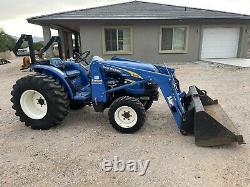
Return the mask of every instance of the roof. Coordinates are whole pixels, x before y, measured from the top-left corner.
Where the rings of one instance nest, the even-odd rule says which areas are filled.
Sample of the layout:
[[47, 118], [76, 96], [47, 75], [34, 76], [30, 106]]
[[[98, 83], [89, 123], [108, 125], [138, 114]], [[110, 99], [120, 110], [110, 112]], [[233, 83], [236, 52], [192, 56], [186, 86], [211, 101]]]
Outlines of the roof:
[[34, 23], [42, 21], [57, 20], [113, 20], [117, 19], [132, 20], [165, 19], [171, 20], [184, 19], [237, 19], [250, 20], [250, 16], [248, 15], [239, 14], [226, 12], [211, 10], [202, 9], [186, 7], [170, 5], [137, 1], [132, 1], [130, 2], [110, 5], [98, 7], [64, 12], [34, 17], [26, 19], [31, 23]]

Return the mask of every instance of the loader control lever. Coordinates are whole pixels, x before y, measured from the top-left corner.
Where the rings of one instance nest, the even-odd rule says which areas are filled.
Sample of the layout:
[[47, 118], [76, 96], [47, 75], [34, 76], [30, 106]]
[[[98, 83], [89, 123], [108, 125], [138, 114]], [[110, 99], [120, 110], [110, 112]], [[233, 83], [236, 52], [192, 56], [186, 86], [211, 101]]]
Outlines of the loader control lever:
[[74, 58], [77, 63], [83, 62], [87, 65], [89, 65], [88, 61], [87, 63], [87, 58], [90, 54], [90, 51], [86, 51], [82, 53], [75, 52], [77, 53], [74, 54]]

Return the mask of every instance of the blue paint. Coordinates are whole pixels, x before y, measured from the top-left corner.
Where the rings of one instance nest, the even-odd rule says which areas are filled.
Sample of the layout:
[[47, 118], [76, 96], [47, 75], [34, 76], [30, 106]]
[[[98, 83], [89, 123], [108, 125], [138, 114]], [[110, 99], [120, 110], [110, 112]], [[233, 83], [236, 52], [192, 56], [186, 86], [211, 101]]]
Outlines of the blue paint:
[[58, 80], [59, 80], [59, 81], [64, 87], [70, 99], [72, 99], [74, 96], [72, 89], [72, 88], [67, 81], [67, 76], [60, 70], [56, 68], [51, 66], [41, 65], [33, 65], [33, 67], [32, 67], [36, 73], [37, 72], [48, 75], [50, 75]]
[[[59, 59], [50, 59], [50, 65], [33, 65], [34, 71], [50, 75], [59, 80], [69, 95], [70, 99], [77, 100], [84, 102], [91, 102], [96, 104], [101, 103], [109, 103], [112, 98], [112, 95], [117, 92], [137, 96], [135, 97], [145, 96], [145, 84], [150, 83], [158, 84], [170, 109], [178, 127], [181, 128], [182, 117], [185, 112], [181, 102], [181, 98], [185, 97], [186, 93], [181, 91], [179, 88], [178, 80], [175, 78], [174, 69], [159, 65], [146, 64], [141, 62], [117, 57], [112, 57], [112, 60], [103, 60], [99, 58], [91, 62], [88, 73], [86, 69], [82, 64], [76, 63], [73, 61], [62, 61]], [[110, 87], [110, 82], [114, 81], [118, 81], [119, 76], [124, 82], [118, 86]], [[116, 78], [113, 80], [112, 77]]]

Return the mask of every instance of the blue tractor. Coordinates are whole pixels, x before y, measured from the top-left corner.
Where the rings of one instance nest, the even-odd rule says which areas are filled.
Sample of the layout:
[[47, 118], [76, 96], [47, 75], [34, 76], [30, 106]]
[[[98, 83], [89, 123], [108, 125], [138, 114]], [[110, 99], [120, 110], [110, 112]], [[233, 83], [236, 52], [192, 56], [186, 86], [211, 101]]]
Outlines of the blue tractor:
[[[40, 52], [35, 52], [33, 48], [33, 41], [31, 35], [22, 35], [18, 41], [13, 51], [18, 55], [17, 50], [25, 40], [29, 43], [31, 63], [30, 69], [33, 73], [18, 80], [13, 87], [12, 93], [12, 99], [13, 107], [22, 122], [34, 129], [48, 129], [59, 124], [64, 120], [68, 113], [69, 109], [78, 109], [87, 105], [92, 106], [96, 112], [102, 112], [106, 109], [109, 109], [108, 113], [110, 124], [118, 131], [124, 133], [133, 133], [139, 130], [143, 125], [145, 121], [146, 112], [158, 98], [160, 89], [168, 105], [179, 130], [183, 135], [194, 134], [196, 144], [202, 146], [214, 146], [228, 144], [233, 142], [244, 143], [242, 135], [237, 135], [227, 128], [231, 122], [216, 100], [211, 99], [207, 94], [205, 90], [201, 90], [194, 86], [190, 86], [188, 93], [181, 91], [174, 69], [160, 65], [146, 64], [142, 62], [116, 57], [112, 57], [109, 61], [96, 56], [89, 58], [90, 52], [77, 53], [74, 59], [68, 60], [63, 60], [60, 44], [60, 38], [54, 36], [51, 40]], [[59, 54], [60, 58], [51, 58], [38, 62], [35, 55], [43, 53], [56, 40], [59, 44]]]

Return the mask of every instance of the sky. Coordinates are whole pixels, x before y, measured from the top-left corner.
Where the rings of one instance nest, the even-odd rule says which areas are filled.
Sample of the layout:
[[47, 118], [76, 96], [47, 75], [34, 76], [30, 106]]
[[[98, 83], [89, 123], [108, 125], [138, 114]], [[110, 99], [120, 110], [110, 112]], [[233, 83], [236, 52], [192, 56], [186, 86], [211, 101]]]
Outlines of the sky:
[[[117, 3], [126, 2], [130, 0], [7, 0], [0, 0], [0, 5], [1, 9], [0, 14], [0, 27], [4, 29], [7, 33], [15, 36], [19, 36], [24, 33], [27, 34], [33, 34], [31, 35], [42, 37], [42, 30], [41, 26], [39, 26], [27, 23], [26, 18], [58, 12], [79, 9], [87, 8]], [[246, 14], [250, 15], [250, 0], [144, 0], [142, 1], [174, 5], [208, 9], [239, 13]], [[52, 34], [57, 34], [53, 30]]]

